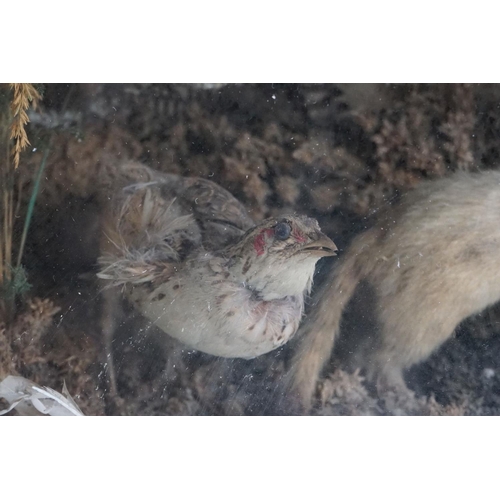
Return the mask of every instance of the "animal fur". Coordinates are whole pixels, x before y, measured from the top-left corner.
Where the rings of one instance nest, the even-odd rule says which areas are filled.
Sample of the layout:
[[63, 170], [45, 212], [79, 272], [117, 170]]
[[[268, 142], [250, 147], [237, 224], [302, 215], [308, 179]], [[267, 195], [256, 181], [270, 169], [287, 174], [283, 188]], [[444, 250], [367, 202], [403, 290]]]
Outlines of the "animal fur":
[[448, 178], [424, 183], [406, 196], [402, 203], [381, 215], [372, 229], [358, 236], [332, 271], [319, 295], [319, 303], [302, 325], [297, 335], [301, 342], [292, 360], [288, 381], [289, 389], [305, 408], [309, 407], [322, 369], [329, 358], [340, 329], [344, 310], [361, 283], [370, 290], [373, 296], [372, 315], [374, 319], [372, 327], [364, 333], [360, 362], [372, 380], [390, 386], [405, 385], [402, 376], [405, 369], [424, 360], [450, 337], [461, 321], [500, 300], [500, 172], [492, 171], [476, 174], [460, 173]]

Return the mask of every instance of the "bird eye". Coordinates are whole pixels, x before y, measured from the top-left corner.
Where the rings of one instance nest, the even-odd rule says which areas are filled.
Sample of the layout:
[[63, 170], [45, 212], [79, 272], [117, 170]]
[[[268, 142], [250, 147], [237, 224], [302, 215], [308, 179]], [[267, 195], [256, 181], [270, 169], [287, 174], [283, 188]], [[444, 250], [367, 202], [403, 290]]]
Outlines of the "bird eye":
[[274, 227], [275, 237], [279, 240], [285, 240], [289, 237], [291, 232], [291, 228], [289, 224], [285, 222], [280, 222]]

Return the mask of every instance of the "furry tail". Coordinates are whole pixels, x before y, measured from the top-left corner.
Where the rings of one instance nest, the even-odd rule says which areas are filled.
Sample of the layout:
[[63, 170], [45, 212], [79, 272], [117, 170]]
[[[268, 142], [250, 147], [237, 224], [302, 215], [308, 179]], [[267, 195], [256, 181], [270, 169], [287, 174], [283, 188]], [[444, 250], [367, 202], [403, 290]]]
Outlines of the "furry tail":
[[359, 282], [368, 275], [373, 266], [375, 259], [366, 259], [366, 253], [371, 252], [379, 236], [378, 230], [372, 229], [356, 238], [340, 262], [334, 267], [318, 295], [317, 307], [313, 309], [300, 328], [297, 334], [299, 343], [291, 362], [291, 367], [286, 377], [286, 384], [285, 394], [292, 397], [297, 405], [303, 410], [309, 410], [311, 405], [315, 390], [316, 383], [325, 364], [330, 358], [336, 337], [338, 333], [343, 312], [350, 300]]

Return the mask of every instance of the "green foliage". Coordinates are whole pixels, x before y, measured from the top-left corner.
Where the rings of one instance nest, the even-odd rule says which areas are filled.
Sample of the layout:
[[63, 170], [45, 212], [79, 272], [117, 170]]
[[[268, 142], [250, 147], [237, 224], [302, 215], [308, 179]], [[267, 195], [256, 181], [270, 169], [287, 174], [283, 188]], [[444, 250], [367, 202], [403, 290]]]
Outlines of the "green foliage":
[[25, 269], [21, 265], [16, 267], [10, 267], [9, 279], [4, 279], [2, 286], [0, 288], [0, 298], [11, 304], [16, 298], [21, 297], [21, 298], [28, 292], [31, 287], [28, 281]]

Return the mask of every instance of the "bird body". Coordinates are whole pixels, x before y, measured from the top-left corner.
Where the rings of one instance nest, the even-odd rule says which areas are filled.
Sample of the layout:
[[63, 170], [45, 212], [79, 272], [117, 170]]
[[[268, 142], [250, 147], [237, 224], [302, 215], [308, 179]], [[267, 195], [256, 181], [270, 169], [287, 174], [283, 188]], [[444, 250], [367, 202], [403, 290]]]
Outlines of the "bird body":
[[303, 216], [287, 216], [266, 220], [255, 226], [242, 205], [224, 189], [209, 181], [150, 172], [148, 167], [130, 163], [122, 168], [141, 173], [140, 181], [119, 189], [111, 200], [104, 230], [106, 255], [101, 258], [102, 269], [98, 276], [124, 288], [125, 295], [138, 310], [162, 330], [191, 348], [218, 356], [252, 358], [270, 351], [286, 343], [297, 330], [303, 313], [304, 297], [310, 290], [316, 261], [323, 256], [334, 255], [336, 248], [332, 241], [322, 234], [316, 221]]
[[265, 301], [257, 296], [254, 291], [244, 283], [232, 279], [228, 259], [205, 252], [188, 260], [167, 278], [154, 283], [154, 290], [150, 291], [147, 287], [136, 286], [130, 290], [129, 297], [142, 314], [163, 330], [192, 348], [211, 354], [224, 357], [252, 358], [270, 351], [286, 343], [297, 330], [302, 314], [304, 301], [302, 293]]

